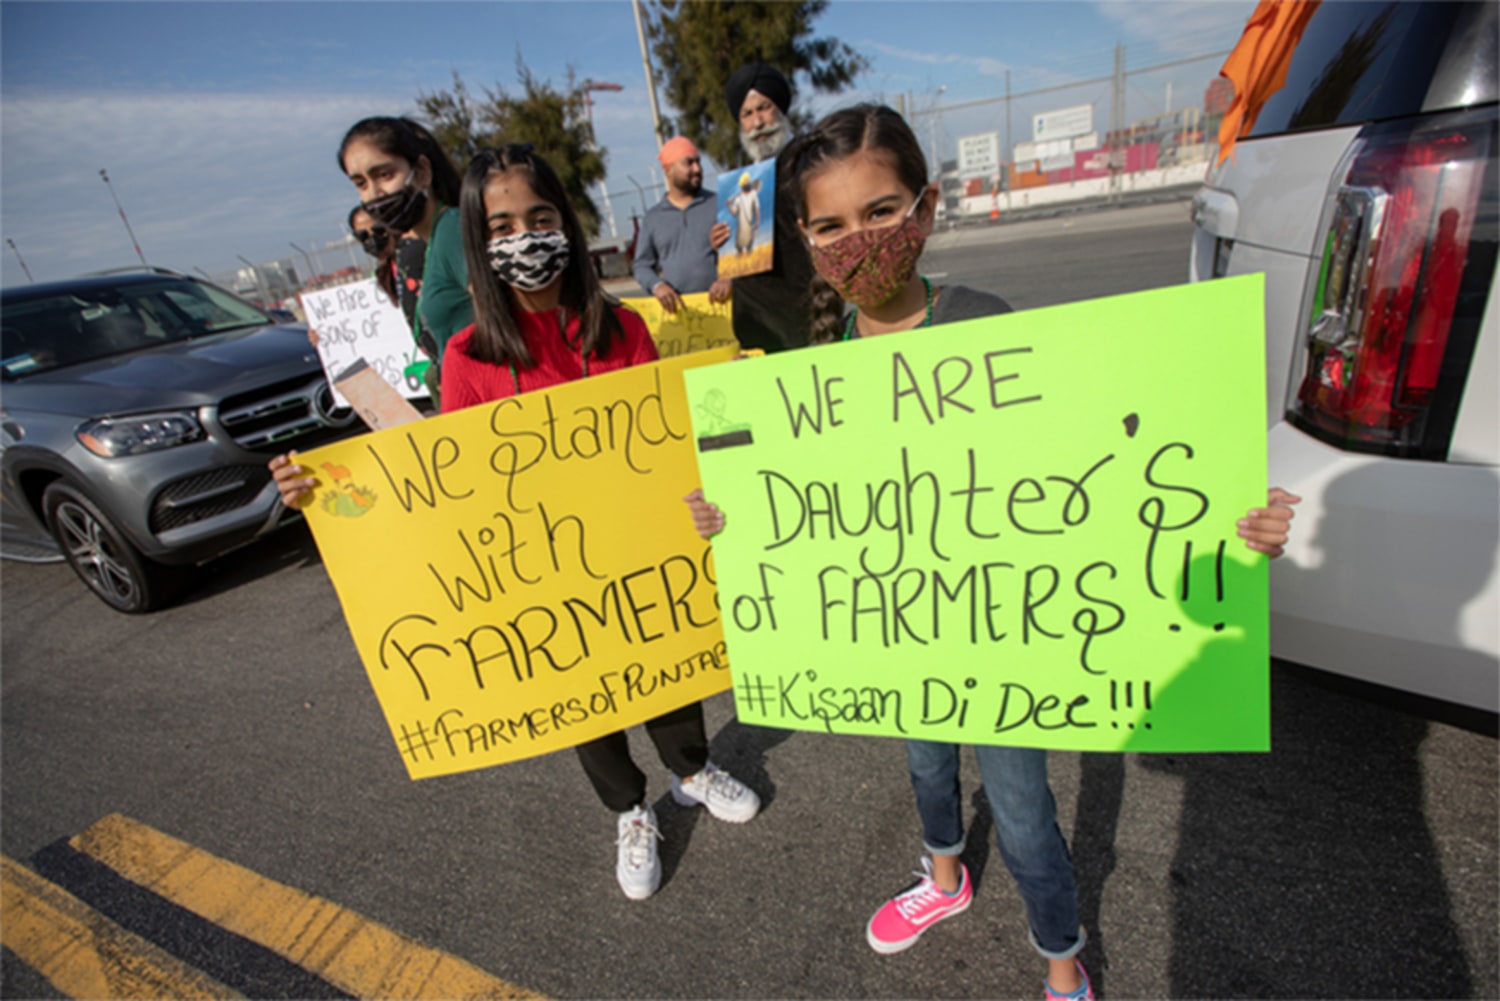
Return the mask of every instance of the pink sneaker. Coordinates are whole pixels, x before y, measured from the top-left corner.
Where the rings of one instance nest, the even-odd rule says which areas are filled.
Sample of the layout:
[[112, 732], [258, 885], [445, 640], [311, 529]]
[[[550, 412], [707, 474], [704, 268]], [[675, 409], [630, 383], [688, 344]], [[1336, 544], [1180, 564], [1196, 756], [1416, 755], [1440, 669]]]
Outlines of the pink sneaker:
[[874, 950], [883, 954], [893, 954], [910, 947], [928, 928], [942, 920], [960, 914], [968, 908], [972, 900], [972, 886], [966, 867], [961, 866], [961, 886], [951, 897], [932, 880], [932, 860], [923, 857], [920, 882], [916, 886], [890, 899], [873, 916], [867, 926], [867, 941]]
[[1044, 980], [1044, 1001], [1095, 1001], [1089, 978], [1081, 962], [1074, 960], [1081, 982], [1080, 987], [1071, 993], [1063, 993], [1055, 991], [1050, 984], [1051, 983]]

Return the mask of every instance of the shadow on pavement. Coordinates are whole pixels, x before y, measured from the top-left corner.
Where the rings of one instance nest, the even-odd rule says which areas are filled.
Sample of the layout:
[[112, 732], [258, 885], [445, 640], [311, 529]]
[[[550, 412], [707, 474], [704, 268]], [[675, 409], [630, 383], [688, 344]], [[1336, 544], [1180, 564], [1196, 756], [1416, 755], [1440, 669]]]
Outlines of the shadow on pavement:
[[1309, 687], [1277, 684], [1273, 674], [1272, 754], [1167, 756], [1143, 757], [1144, 766], [1181, 776], [1185, 786], [1177, 850], [1172, 864], [1173, 912], [1169, 984], [1173, 997], [1467, 997], [1472, 993], [1468, 961], [1454, 923], [1438, 855], [1424, 816], [1422, 778], [1417, 751], [1428, 730], [1428, 723], [1350, 698], [1335, 718], [1320, 718]]
[[322, 565], [321, 555], [304, 521], [289, 525], [206, 564], [191, 569], [189, 579], [175, 605], [189, 605], [223, 593], [290, 567], [303, 568]]
[[[736, 717], [725, 724], [710, 740], [710, 759], [755, 791], [761, 800], [761, 813], [770, 809], [776, 799], [776, 786], [767, 767], [769, 751], [793, 735], [791, 730], [742, 724]], [[704, 811], [700, 808], [679, 806], [667, 792], [653, 803], [661, 836], [659, 855], [662, 868], [662, 886], [668, 885], [681, 859], [687, 854], [693, 831]]]

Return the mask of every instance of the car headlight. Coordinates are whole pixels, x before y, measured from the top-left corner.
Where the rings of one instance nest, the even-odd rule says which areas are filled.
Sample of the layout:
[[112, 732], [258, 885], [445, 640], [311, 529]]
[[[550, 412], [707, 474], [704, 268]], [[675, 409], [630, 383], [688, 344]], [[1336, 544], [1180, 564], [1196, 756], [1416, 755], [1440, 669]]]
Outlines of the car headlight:
[[135, 455], [162, 450], [201, 440], [206, 436], [196, 416], [189, 412], [168, 412], [121, 418], [108, 418], [86, 422], [75, 431], [76, 437], [92, 453], [107, 458]]

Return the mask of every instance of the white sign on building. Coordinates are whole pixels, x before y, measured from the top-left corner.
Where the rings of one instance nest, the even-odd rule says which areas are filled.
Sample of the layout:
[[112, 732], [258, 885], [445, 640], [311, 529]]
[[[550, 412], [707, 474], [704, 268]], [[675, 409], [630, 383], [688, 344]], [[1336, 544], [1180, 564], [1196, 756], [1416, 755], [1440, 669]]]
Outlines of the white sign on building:
[[1069, 168], [1074, 165], [1074, 153], [1098, 148], [1099, 142], [1098, 133], [1093, 131], [1070, 138], [1020, 142], [1014, 148], [1014, 159], [1019, 164], [1036, 163], [1038, 170], [1047, 171]]
[[1066, 139], [1086, 134], [1094, 130], [1092, 104], [1085, 104], [1041, 113], [1033, 116], [1033, 139], [1039, 142], [1049, 140]]
[[1000, 156], [1000, 145], [998, 131], [980, 134], [958, 137], [958, 170], [960, 177], [987, 176], [995, 174], [999, 170]]

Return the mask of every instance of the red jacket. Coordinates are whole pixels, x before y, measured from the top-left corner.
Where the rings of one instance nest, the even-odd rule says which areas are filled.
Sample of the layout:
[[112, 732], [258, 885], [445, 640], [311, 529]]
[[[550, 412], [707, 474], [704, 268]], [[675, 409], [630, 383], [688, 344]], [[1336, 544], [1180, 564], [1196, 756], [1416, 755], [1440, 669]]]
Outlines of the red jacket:
[[625, 306], [613, 309], [623, 328], [624, 339], [615, 341], [607, 354], [588, 357], [586, 373], [577, 343], [579, 318], [571, 318], [564, 336], [559, 336], [559, 310], [534, 313], [517, 310], [515, 319], [536, 364], [530, 368], [517, 367], [513, 378], [512, 367], [477, 361], [468, 354], [468, 347], [476, 328], [472, 324], [456, 333], [445, 350], [441, 376], [441, 410], [446, 413], [516, 395], [518, 380], [520, 393], [541, 389], [585, 377], [658, 360], [658, 353], [643, 319]]

